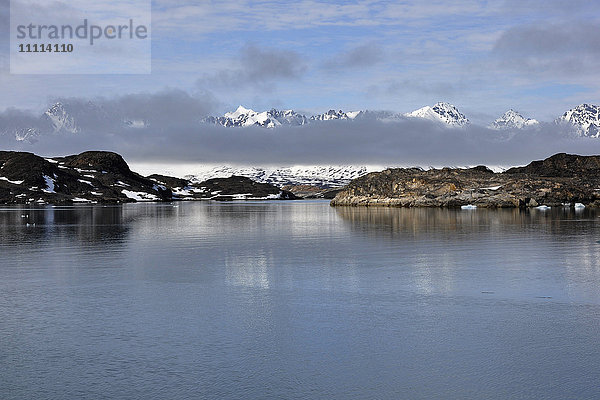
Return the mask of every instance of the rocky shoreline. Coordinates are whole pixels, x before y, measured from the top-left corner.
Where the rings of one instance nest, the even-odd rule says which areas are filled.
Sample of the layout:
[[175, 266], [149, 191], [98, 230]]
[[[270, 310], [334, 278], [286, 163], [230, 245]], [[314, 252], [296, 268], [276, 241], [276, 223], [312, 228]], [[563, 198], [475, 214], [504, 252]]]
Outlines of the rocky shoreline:
[[584, 205], [590, 207], [600, 207], [600, 156], [583, 156], [560, 153], [541, 161], [535, 161], [524, 167], [512, 168], [502, 173], [496, 173], [483, 166], [467, 169], [449, 168], [425, 170], [417, 168], [400, 168], [371, 173], [354, 180], [341, 191], [331, 202], [331, 206], [377, 206], [400, 207], [458, 207], [471, 206], [491, 208], [516, 207], [520, 208], [546, 206], [550, 207]]
[[0, 204], [26, 204], [31, 203], [50, 204], [97, 203], [125, 203], [143, 201], [214, 200], [265, 200], [278, 199], [285, 200], [298, 198], [290, 192], [269, 184], [258, 183], [246, 177], [234, 176], [227, 178], [210, 179], [203, 182], [194, 182], [184, 179], [158, 175], [145, 177], [130, 170], [129, 166], [119, 154], [101, 151], [91, 151], [64, 157], [44, 158], [31, 153], [6, 151], [0, 151]]
[[297, 194], [304, 198], [332, 198], [331, 206], [444, 207], [466, 207], [509, 208], [572, 206], [600, 207], [600, 156], [583, 156], [560, 153], [541, 161], [535, 161], [524, 167], [512, 168], [502, 173], [495, 173], [484, 166], [466, 169], [448, 168], [424, 170], [417, 168], [397, 168], [368, 174], [354, 180], [344, 188], [326, 191], [316, 187], [280, 188], [270, 184], [256, 182], [247, 177], [235, 176], [211, 179], [201, 182], [161, 175], [143, 176], [132, 171], [121, 156], [113, 152], [91, 151], [72, 156], [45, 158], [24, 152], [0, 151], [0, 204], [21, 204], [124, 203], [142, 201], [219, 200], [290, 200], [299, 198]]

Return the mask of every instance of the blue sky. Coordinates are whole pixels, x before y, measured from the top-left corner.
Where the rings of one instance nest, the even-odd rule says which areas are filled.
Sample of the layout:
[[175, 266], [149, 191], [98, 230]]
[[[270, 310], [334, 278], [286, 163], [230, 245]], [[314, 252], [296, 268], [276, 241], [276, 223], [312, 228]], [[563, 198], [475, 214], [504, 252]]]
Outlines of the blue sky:
[[[109, 97], [142, 92], [154, 93], [167, 88], [182, 89], [194, 96], [210, 99], [214, 113], [222, 113], [241, 104], [255, 109], [292, 108], [309, 113], [323, 112], [331, 108], [348, 110], [371, 109], [405, 112], [440, 101], [450, 101], [475, 122], [488, 122], [511, 107], [539, 120], [551, 120], [579, 103], [600, 103], [600, 1], [515, 0], [499, 1], [354, 1], [340, 2], [300, 1], [208, 1], [154, 0], [152, 10], [152, 75], [11, 75], [8, 71], [8, 45], [5, 38], [0, 65], [0, 109], [14, 107], [41, 110], [56, 97]], [[3, 0], [2, 17], [6, 22], [8, 1]]]

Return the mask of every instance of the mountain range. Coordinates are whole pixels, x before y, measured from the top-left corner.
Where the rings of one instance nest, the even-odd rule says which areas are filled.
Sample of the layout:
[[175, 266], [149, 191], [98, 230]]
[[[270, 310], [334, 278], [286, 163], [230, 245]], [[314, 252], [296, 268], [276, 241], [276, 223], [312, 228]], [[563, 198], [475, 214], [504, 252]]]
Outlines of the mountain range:
[[202, 120], [206, 123], [211, 123], [228, 127], [262, 126], [262, 127], [271, 128], [282, 125], [305, 125], [308, 121], [307, 117], [299, 114], [292, 110], [281, 110], [272, 109], [268, 111], [259, 112], [249, 109], [247, 109], [240, 105], [235, 111], [226, 113], [220, 117], [214, 117], [210, 116]]
[[349, 165], [345, 166], [307, 166], [285, 167], [232, 167], [228, 166], [212, 167], [208, 167], [195, 171], [194, 175], [188, 175], [185, 178], [193, 182], [201, 182], [211, 178], [225, 178], [233, 175], [247, 177], [258, 182], [271, 184], [280, 187], [284, 187], [290, 185], [308, 185], [324, 189], [330, 189], [341, 188], [347, 184], [352, 180], [364, 175], [374, 170], [363, 166], [358, 166]]
[[449, 103], [443, 102], [437, 102], [433, 107], [426, 106], [409, 113], [403, 114], [409, 118], [420, 118], [440, 123], [452, 127], [460, 127], [468, 125], [470, 122], [466, 116], [459, 111], [456, 107]]
[[526, 118], [516, 111], [511, 109], [506, 112], [500, 117], [494, 121], [489, 125], [490, 128], [498, 130], [509, 129], [515, 129], [513, 128], [522, 129], [528, 127], [536, 126], [540, 125], [538, 120]]
[[[417, 118], [431, 121], [440, 125], [453, 128], [465, 127], [470, 124], [469, 119], [455, 106], [446, 102], [439, 102], [432, 106], [426, 106], [408, 113], [397, 113], [370, 111], [359, 111], [345, 112], [341, 110], [330, 110], [325, 113], [307, 117], [292, 110], [280, 111], [273, 109], [269, 111], [259, 112], [239, 106], [236, 111], [227, 113], [220, 117], [205, 117], [204, 122], [230, 127], [258, 126], [272, 128], [283, 125], [302, 125], [319, 121], [346, 120], [354, 120], [364, 118], [372, 118], [382, 121], [390, 121]], [[566, 112], [555, 120], [553, 123], [571, 125], [577, 136], [588, 137], [600, 137], [600, 106], [587, 104], [582, 104]], [[540, 126], [540, 122], [535, 119], [525, 117], [517, 111], [510, 109], [487, 126], [495, 130], [508, 130], [534, 128]]]
[[[293, 110], [279, 110], [275, 109], [259, 112], [240, 106], [235, 111], [226, 113], [219, 117], [198, 118], [198, 126], [205, 124], [213, 124], [228, 127], [244, 127], [255, 126], [273, 129], [283, 126], [301, 127], [310, 124], [328, 124], [332, 121], [344, 121], [348, 123], [359, 120], [368, 125], [372, 121], [404, 121], [420, 119], [430, 121], [442, 127], [461, 129], [471, 124], [469, 119], [452, 104], [443, 101], [432, 106], [427, 106], [408, 113], [396, 113], [380, 111], [359, 111], [345, 112], [341, 110], [330, 110], [324, 113], [311, 116], [307, 116]], [[157, 121], [153, 115], [146, 116], [108, 106], [99, 106], [91, 102], [75, 105], [60, 102], [54, 104], [39, 117], [15, 122], [0, 120], [0, 134], [23, 143], [34, 143], [43, 135], [76, 135], [91, 128], [111, 129], [148, 129]], [[224, 166], [220, 167], [198, 166], [187, 179], [193, 182], [201, 182], [211, 178], [225, 178], [233, 175], [247, 177], [258, 182], [272, 184], [279, 187], [292, 186], [308, 186], [328, 190], [340, 188], [351, 181], [372, 171], [361, 165], [322, 165], [324, 166], [238, 167]], [[554, 124], [565, 125], [580, 137], [600, 138], [600, 106], [588, 104], [582, 104], [566, 112], [555, 120]], [[513, 131], [519, 129], [538, 129], [543, 126], [539, 121], [525, 117], [511, 108], [487, 127], [491, 129], [501, 131]], [[168, 118], [163, 115], [158, 118]]]
[[584, 103], [566, 112], [555, 121], [558, 123], [563, 123], [570, 124], [574, 126], [579, 136], [593, 137], [596, 138], [600, 137], [600, 106], [587, 104]]
[[[439, 102], [432, 106], [426, 106], [407, 113], [397, 113], [381, 111], [354, 111], [330, 110], [324, 113], [311, 116], [307, 116], [293, 110], [281, 110], [273, 109], [259, 112], [240, 106], [234, 111], [228, 112], [221, 116], [198, 117], [198, 124], [212, 124], [227, 127], [243, 127], [256, 126], [273, 129], [282, 126], [301, 126], [314, 123], [324, 123], [337, 120], [358, 120], [397, 121], [415, 119], [427, 120], [445, 127], [458, 128], [468, 126], [471, 121], [455, 106], [446, 102]], [[91, 102], [76, 107], [58, 101], [36, 119], [31, 119], [24, 123], [16, 124], [0, 120], [0, 135], [12, 136], [16, 141], [34, 143], [42, 134], [76, 134], [91, 127], [109, 127], [109, 129], [144, 129], [153, 125], [146, 117], [129, 115], [133, 113], [120, 110], [116, 107], [108, 110]], [[600, 138], [600, 105], [582, 104], [567, 111], [553, 122], [571, 128], [576, 136]], [[532, 129], [540, 126], [540, 122], [535, 119], [525, 117], [517, 111], [511, 109], [488, 125], [488, 129], [501, 130]]]

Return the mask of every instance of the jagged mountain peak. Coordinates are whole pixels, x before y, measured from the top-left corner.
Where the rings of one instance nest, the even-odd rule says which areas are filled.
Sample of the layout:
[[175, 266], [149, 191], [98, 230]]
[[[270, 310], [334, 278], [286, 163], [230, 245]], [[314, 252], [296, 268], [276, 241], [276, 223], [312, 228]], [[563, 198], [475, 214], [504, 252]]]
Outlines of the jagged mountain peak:
[[51, 105], [46, 112], [48, 114], [55, 114], [65, 112], [64, 109], [64, 105], [63, 103], [59, 101]]
[[575, 128], [576, 133], [580, 136], [600, 138], [600, 106], [586, 103], [583, 103], [569, 110], [556, 120], [557, 123], [569, 123]]
[[33, 127], [31, 128], [22, 128], [14, 130], [14, 136], [16, 141], [21, 142], [26, 142], [31, 144], [36, 142], [40, 136], [40, 132], [38, 128]]
[[434, 110], [435, 108], [442, 109], [449, 109], [447, 110], [457, 109], [455, 106], [448, 102], [445, 102], [441, 101], [443, 102], [438, 102], [433, 106]]
[[291, 109], [285, 110], [278, 110], [273, 108], [267, 113], [278, 121], [283, 125], [304, 125], [308, 123], [308, 120], [306, 116], [302, 115]]
[[321, 121], [341, 119], [353, 119], [357, 117], [362, 111], [344, 112], [341, 110], [335, 111], [337, 110], [332, 109], [325, 113], [313, 116], [310, 119], [312, 120]]
[[44, 116], [49, 119], [55, 132], [59, 132], [62, 131], [72, 133], [78, 133], [79, 129], [75, 122], [75, 118], [66, 111], [65, 105], [61, 102], [55, 102], [44, 114]]
[[421, 118], [444, 124], [453, 127], [458, 127], [467, 125], [470, 123], [467, 117], [459, 111], [457, 107], [447, 102], [439, 102], [432, 106], [426, 106], [404, 115], [407, 117], [412, 118]]
[[234, 111], [225, 113], [222, 117], [207, 117], [202, 121], [228, 127], [235, 127], [258, 126], [269, 128], [273, 128], [282, 125], [303, 125], [307, 123], [307, 118], [303, 115], [297, 113], [293, 110], [278, 110], [273, 108], [268, 111], [257, 112], [241, 105]]
[[527, 127], [539, 125], [539, 123], [537, 120], [523, 117], [520, 113], [515, 110], [511, 108], [507, 111], [500, 117], [493, 121], [489, 126], [489, 128], [498, 130], [507, 129], [515, 129], [513, 128], [521, 129]]
[[239, 105], [235, 111], [225, 113], [224, 116], [230, 118], [237, 118], [243, 115], [248, 115], [257, 114], [254, 110], [246, 108], [241, 105]]

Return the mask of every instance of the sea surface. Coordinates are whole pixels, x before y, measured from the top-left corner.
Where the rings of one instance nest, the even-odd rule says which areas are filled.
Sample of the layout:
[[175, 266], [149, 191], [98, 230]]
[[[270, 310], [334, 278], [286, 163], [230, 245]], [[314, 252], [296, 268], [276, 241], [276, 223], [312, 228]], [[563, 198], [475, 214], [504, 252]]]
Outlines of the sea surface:
[[220, 202], [61, 207], [0, 207], [0, 399], [596, 399], [600, 398], [600, 213], [592, 209], [474, 210], [363, 208], [332, 208], [324, 201]]

